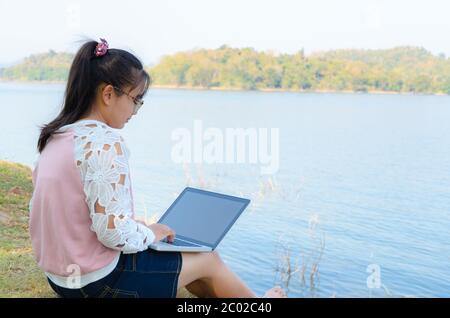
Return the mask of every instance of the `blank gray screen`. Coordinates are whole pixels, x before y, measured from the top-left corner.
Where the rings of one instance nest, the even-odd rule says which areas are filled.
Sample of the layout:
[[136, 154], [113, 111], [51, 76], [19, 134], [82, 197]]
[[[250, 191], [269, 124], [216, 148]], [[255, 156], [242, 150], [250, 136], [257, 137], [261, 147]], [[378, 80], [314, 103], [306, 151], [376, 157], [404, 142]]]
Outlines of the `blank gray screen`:
[[161, 223], [167, 225], [175, 230], [176, 234], [184, 236], [212, 245], [219, 239], [230, 224], [240, 212], [243, 206], [245, 206], [246, 202], [240, 202], [224, 198], [188, 191], [187, 190], [172, 207], [169, 213], [164, 218]]

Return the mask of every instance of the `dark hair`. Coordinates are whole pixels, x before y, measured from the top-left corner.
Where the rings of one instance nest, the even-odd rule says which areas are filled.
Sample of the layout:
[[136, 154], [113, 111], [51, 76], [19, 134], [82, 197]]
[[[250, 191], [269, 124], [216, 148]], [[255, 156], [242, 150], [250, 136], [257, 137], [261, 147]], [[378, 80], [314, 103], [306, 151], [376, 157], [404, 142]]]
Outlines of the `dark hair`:
[[[82, 45], [76, 54], [70, 68], [69, 74], [64, 96], [64, 100], [62, 109], [58, 116], [49, 123], [41, 127], [41, 131], [37, 145], [38, 151], [42, 152], [51, 136], [58, 133], [57, 130], [63, 126], [77, 121], [89, 112], [96, 96], [97, 87], [101, 84], [104, 83], [123, 89], [130, 86], [132, 91], [142, 83], [145, 82], [144, 91], [137, 97], [142, 97], [146, 93], [151, 82], [151, 78], [144, 69], [142, 63], [132, 54], [124, 50], [118, 49], [109, 49], [105, 55], [97, 57], [94, 53], [98, 42], [94, 41], [89, 41]], [[122, 92], [116, 90], [117, 94], [121, 96]]]

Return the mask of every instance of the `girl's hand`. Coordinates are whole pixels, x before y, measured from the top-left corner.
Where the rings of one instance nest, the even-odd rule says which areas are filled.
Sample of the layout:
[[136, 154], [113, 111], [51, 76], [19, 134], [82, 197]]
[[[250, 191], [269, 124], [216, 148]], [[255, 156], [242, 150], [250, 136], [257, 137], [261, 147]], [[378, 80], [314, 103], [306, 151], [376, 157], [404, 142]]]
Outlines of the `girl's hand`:
[[163, 239], [167, 238], [169, 242], [173, 242], [176, 234], [174, 230], [173, 230], [169, 227], [163, 224], [157, 223], [155, 223], [148, 226], [153, 232], [155, 236], [155, 242], [160, 241]]

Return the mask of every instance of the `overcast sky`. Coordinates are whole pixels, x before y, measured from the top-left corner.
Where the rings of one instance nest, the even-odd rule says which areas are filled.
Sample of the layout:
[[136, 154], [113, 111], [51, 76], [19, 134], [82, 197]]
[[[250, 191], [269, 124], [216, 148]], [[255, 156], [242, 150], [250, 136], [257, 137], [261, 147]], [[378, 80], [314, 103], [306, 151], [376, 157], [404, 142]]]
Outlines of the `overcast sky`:
[[0, 65], [14, 62], [30, 54], [53, 49], [57, 51], [74, 51], [79, 45], [79, 40], [86, 36], [94, 38], [105, 37], [112, 46], [133, 50], [146, 64], [156, 63], [162, 55], [195, 48], [216, 48], [225, 43], [234, 47], [252, 47], [259, 50], [272, 50], [285, 53], [292, 53], [304, 48], [307, 54], [314, 51], [342, 48], [387, 48], [403, 45], [422, 46], [436, 54], [443, 52], [450, 57], [450, 0], [315, 0], [311, 1], [297, 0], [174, 0], [146, 1], [130, 0], [126, 1], [104, 0], [87, 1], [23, 0], [0, 0]]

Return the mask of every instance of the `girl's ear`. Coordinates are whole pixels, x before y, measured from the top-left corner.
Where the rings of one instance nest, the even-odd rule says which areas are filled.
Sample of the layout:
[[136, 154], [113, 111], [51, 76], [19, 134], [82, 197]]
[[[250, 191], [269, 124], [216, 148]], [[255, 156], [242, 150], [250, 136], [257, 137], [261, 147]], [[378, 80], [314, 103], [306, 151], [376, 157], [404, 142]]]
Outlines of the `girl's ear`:
[[108, 84], [101, 88], [101, 93], [102, 99], [106, 106], [108, 106], [110, 105], [112, 100], [114, 97], [114, 89], [112, 85]]

